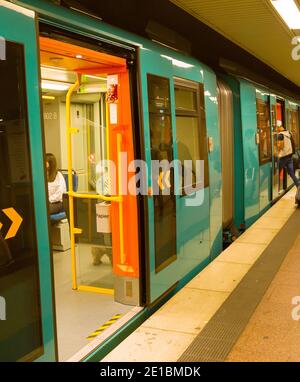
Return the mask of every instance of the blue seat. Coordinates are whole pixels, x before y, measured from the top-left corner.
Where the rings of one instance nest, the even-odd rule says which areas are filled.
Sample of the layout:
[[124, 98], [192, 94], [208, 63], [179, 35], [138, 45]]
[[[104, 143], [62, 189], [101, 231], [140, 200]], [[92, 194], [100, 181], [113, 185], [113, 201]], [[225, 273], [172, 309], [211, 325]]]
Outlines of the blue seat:
[[62, 212], [55, 214], [50, 215], [50, 220], [53, 222], [58, 222], [66, 218], [67, 217], [65, 211], [62, 211]]
[[[77, 191], [78, 187], [78, 177], [75, 171], [73, 169], [72, 174], [73, 190], [75, 192]], [[64, 177], [66, 183], [66, 187], [67, 191], [69, 191], [68, 186], [68, 174], [67, 170], [60, 170], [60, 171]]]
[[[61, 211], [61, 212], [55, 214], [51, 214], [50, 217], [51, 222], [56, 223], [57, 223], [62, 220], [67, 218], [67, 215], [65, 211]], [[76, 192], [78, 188], [78, 177], [75, 171], [73, 169], [72, 173], [73, 189]], [[68, 174], [67, 170], [59, 170], [62, 174], [64, 177], [66, 184], [66, 188], [68, 192]]]

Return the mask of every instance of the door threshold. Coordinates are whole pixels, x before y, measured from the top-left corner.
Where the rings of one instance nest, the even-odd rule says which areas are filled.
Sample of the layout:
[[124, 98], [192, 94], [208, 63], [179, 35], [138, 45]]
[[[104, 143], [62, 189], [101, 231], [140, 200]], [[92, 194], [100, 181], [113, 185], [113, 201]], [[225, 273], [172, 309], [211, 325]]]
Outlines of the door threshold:
[[111, 336], [114, 334], [144, 309], [144, 307], [133, 307], [132, 309], [102, 333], [99, 335], [76, 353], [73, 356], [66, 360], [66, 362], [80, 362], [99, 347], [102, 344]]

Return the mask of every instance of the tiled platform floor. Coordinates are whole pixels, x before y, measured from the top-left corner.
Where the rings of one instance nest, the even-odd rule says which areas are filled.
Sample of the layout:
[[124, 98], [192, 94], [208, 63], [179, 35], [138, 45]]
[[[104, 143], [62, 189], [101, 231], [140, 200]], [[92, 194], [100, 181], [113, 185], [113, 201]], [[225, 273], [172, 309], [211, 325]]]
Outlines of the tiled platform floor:
[[[102, 360], [107, 362], [126, 361], [132, 362], [143, 361], [165, 361], [176, 362], [239, 283], [293, 213], [295, 209], [294, 202], [295, 189], [293, 189], [285, 195], [260, 219], [197, 276], [146, 321], [133, 333]], [[288, 337], [282, 339], [286, 346], [290, 345], [289, 356], [290, 360], [300, 354], [300, 350], [296, 349], [300, 342], [300, 322], [293, 321], [291, 317], [292, 304], [291, 298], [300, 292], [300, 285], [296, 284], [297, 272], [300, 279], [300, 238], [282, 267], [285, 273], [277, 275], [282, 279], [275, 289], [274, 282], [266, 294], [270, 304], [264, 314], [269, 316], [274, 321], [278, 320], [287, 330], [283, 333]], [[280, 330], [271, 336], [270, 327], [271, 322], [269, 318], [267, 334], [260, 333], [265, 347], [258, 351], [253, 337], [252, 349], [257, 355], [257, 360], [264, 355], [273, 337], [282, 337]], [[242, 357], [243, 342], [236, 345], [228, 360], [236, 360]], [[247, 329], [240, 340], [246, 341], [251, 330]], [[280, 310], [285, 315], [282, 319], [278, 318]], [[280, 352], [281, 348], [277, 344], [274, 351]], [[287, 272], [295, 272], [292, 278]], [[291, 339], [296, 332], [298, 337]], [[298, 325], [297, 331], [291, 330]], [[296, 253], [299, 248], [299, 260]], [[264, 337], [270, 337], [267, 343]], [[271, 307], [275, 310], [269, 314]], [[298, 264], [297, 270], [293, 267]]]
[[[300, 234], [284, 261], [280, 269], [251, 318], [243, 333], [227, 358], [227, 361], [245, 362], [249, 361], [274, 362], [280, 361], [285, 362], [291, 361], [300, 362], [300, 296], [297, 304], [293, 305], [293, 299], [300, 294]], [[292, 309], [295, 309], [295, 316], [298, 320], [293, 319], [292, 314]]]

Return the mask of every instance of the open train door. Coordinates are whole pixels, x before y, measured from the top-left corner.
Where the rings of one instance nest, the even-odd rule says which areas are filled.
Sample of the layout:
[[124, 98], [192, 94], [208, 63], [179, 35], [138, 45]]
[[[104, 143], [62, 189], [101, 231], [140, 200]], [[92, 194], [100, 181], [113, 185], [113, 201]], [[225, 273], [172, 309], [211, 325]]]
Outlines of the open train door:
[[272, 188], [272, 200], [276, 199], [279, 195], [280, 186], [279, 169], [279, 160], [277, 154], [278, 141], [277, 134], [277, 110], [276, 97], [272, 95], [271, 94], [270, 99], [271, 116], [272, 134]]
[[35, 13], [6, 1], [0, 0], [0, 81], [1, 85], [0, 134], [0, 294], [0, 361], [31, 361], [35, 360], [52, 361], [56, 359], [51, 267], [45, 187], [39, 90], [37, 37]]

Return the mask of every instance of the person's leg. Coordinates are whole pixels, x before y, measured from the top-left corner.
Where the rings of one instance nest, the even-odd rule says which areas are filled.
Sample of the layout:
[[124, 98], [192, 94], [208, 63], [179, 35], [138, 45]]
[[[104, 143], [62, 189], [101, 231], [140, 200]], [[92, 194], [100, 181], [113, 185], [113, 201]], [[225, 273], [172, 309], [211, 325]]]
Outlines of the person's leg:
[[[287, 158], [285, 157], [281, 158], [279, 158], [279, 167], [278, 171], [279, 183], [279, 187], [278, 191], [279, 191], [286, 188], [286, 179], [285, 172], [287, 160]], [[282, 173], [283, 170], [283, 177], [281, 177]]]
[[282, 158], [280, 158], [279, 161], [279, 175], [281, 171], [281, 170], [285, 168], [286, 167], [288, 158], [286, 157]]
[[101, 263], [101, 259], [103, 255], [102, 253], [102, 249], [98, 247], [92, 247], [91, 249], [92, 255], [92, 259], [93, 265], [99, 265]]
[[295, 175], [293, 163], [292, 157], [290, 157], [287, 162], [287, 169], [288, 173], [293, 180], [295, 185], [296, 185], [297, 188], [299, 184], [299, 181]]
[[104, 233], [104, 243], [106, 247], [105, 250], [105, 252], [109, 258], [112, 265], [112, 234], [110, 233]]

